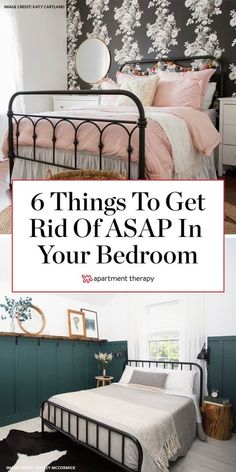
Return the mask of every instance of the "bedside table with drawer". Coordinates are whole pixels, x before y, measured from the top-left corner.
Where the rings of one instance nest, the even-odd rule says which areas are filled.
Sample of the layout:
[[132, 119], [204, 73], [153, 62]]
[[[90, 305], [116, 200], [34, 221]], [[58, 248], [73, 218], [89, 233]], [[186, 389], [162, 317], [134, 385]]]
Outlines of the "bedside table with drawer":
[[222, 142], [219, 149], [219, 155], [218, 172], [219, 176], [222, 176], [224, 168], [224, 165], [232, 166], [236, 166], [236, 98], [232, 97], [226, 98], [220, 98], [220, 133], [222, 138]]
[[54, 111], [65, 110], [71, 108], [80, 108], [81, 106], [85, 106], [98, 105], [99, 101], [97, 95], [54, 95], [53, 98], [53, 105]]

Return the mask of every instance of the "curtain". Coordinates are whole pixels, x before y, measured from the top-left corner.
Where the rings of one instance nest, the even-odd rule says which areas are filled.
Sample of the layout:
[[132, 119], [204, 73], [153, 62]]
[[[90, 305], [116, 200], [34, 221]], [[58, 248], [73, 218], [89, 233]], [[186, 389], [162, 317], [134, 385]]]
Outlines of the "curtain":
[[[11, 9], [5, 9], [1, 1], [0, 8], [0, 58], [1, 62], [0, 85], [0, 114], [5, 114], [8, 108], [8, 103], [11, 95], [15, 92], [23, 89], [23, 75], [21, 39], [17, 21], [17, 10]], [[18, 98], [15, 103], [14, 107], [14, 111], [24, 113], [24, 103], [22, 98]]]
[[181, 360], [189, 362], [194, 362], [200, 364], [203, 370], [203, 395], [207, 395], [207, 365], [206, 361], [197, 360], [197, 355], [199, 354], [204, 343], [207, 345], [206, 319], [205, 310], [205, 294], [185, 294], [183, 301], [183, 311], [184, 317], [183, 330], [183, 334], [181, 338], [180, 353]]
[[[207, 365], [206, 361], [199, 361], [197, 357], [204, 343], [207, 343], [207, 339], [205, 317], [205, 294], [188, 294], [168, 296], [158, 295], [149, 303], [145, 300], [145, 296], [141, 294], [137, 294], [129, 297], [128, 307], [128, 352], [129, 358], [136, 359], [148, 359], [147, 342], [150, 333], [166, 330], [165, 318], [168, 318], [168, 330], [179, 330], [179, 336], [180, 350], [179, 361], [193, 362], [201, 365], [203, 369], [203, 395], [207, 395]], [[195, 380], [199, 382], [199, 375]]]

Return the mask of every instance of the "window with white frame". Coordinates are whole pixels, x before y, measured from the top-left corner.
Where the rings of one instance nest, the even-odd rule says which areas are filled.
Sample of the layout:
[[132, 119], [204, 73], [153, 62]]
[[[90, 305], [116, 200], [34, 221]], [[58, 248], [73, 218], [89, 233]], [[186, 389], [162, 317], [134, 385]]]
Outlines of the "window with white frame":
[[18, 33], [17, 22], [14, 11], [11, 9], [4, 9], [3, 6], [0, 10], [0, 55], [1, 63], [0, 86], [0, 114], [6, 113], [8, 106], [9, 99], [13, 93], [22, 88], [22, 61], [21, 63], [22, 56]]
[[173, 300], [154, 304], [147, 306], [146, 331], [146, 344], [147, 356], [150, 360], [169, 361], [180, 361], [181, 339], [183, 332], [183, 317], [179, 300]]

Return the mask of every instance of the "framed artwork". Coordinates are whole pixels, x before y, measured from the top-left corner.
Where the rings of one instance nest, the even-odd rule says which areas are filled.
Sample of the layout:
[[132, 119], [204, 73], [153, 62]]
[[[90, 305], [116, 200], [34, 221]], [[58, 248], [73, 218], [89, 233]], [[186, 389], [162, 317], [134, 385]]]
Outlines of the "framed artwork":
[[83, 312], [85, 317], [85, 322], [86, 336], [87, 338], [91, 338], [98, 339], [99, 337], [98, 329], [97, 312], [83, 308], [81, 308], [81, 312]]
[[82, 311], [70, 310], [69, 308], [68, 313], [69, 333], [70, 337], [74, 337], [74, 336], [78, 337], [83, 338], [86, 336], [85, 325], [85, 317], [83, 312]]

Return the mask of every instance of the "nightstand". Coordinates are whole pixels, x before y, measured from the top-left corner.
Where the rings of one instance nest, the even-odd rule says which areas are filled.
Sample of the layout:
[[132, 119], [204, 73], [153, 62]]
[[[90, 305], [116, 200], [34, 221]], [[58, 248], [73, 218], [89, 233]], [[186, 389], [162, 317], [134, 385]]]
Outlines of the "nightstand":
[[93, 105], [98, 105], [99, 101], [98, 100], [98, 96], [96, 95], [54, 95], [53, 98], [53, 103], [54, 111], [63, 110], [65, 110], [71, 108], [80, 108], [81, 106], [85, 107]]
[[105, 376], [96, 376], [95, 378], [97, 381], [97, 388], [101, 386], [109, 385], [111, 384], [113, 379], [115, 378], [111, 376], [103, 377]]
[[221, 177], [223, 173], [223, 166], [226, 165], [232, 166], [236, 166], [236, 98], [232, 97], [218, 99], [220, 100], [220, 133], [222, 138], [222, 142], [220, 145], [219, 152], [218, 173]]
[[202, 416], [203, 428], [205, 432], [209, 437], [220, 440], [227, 440], [231, 438], [233, 425], [233, 421], [232, 408], [231, 404], [223, 405], [219, 404], [219, 405], [203, 402], [201, 409]]

